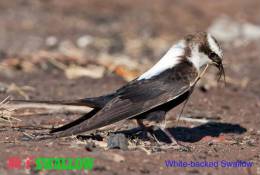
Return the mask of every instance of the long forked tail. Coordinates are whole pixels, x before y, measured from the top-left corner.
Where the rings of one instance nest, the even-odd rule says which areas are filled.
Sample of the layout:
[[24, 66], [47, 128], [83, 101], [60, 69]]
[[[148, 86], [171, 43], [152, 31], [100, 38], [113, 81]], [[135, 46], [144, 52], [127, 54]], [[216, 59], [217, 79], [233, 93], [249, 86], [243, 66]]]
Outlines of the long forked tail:
[[49, 139], [54, 139], [56, 138], [70, 136], [81, 133], [81, 130], [77, 131], [79, 130], [77, 129], [81, 129], [76, 126], [83, 122], [89, 119], [95, 115], [100, 109], [92, 109], [92, 110], [81, 117], [71, 122], [59, 127], [53, 129], [49, 131], [49, 134], [42, 136], [36, 136], [33, 140], [37, 141]]
[[105, 105], [106, 101], [100, 101], [102, 100], [98, 97], [94, 98], [89, 98], [74, 100], [49, 100], [51, 101], [45, 100], [10, 100], [11, 102], [24, 103], [38, 103], [47, 104], [60, 105], [64, 105], [81, 106], [88, 106], [88, 107], [100, 109], [101, 108]]
[[116, 93], [111, 93], [113, 94], [103, 95], [105, 96], [93, 97], [80, 99], [74, 100], [49, 100], [51, 101], [45, 100], [10, 100], [11, 102], [26, 103], [37, 103], [48, 104], [65, 105], [82, 106], [87, 106], [92, 108], [99, 109], [103, 108], [108, 102], [116, 96]]
[[86, 120], [87, 120], [95, 115], [99, 110], [100, 109], [94, 109], [92, 110], [86, 114], [81, 117], [77, 119], [72, 122], [69, 123], [57, 128], [51, 130], [50, 133], [54, 133], [66, 130], [72, 127], [77, 125]]

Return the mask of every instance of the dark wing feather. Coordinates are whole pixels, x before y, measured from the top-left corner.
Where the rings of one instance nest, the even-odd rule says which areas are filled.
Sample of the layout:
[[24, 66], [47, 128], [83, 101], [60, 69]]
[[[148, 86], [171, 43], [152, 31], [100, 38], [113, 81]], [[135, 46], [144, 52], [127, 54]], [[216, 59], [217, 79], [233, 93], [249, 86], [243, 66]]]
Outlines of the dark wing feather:
[[117, 96], [107, 103], [96, 115], [74, 127], [68, 129], [55, 135], [57, 137], [67, 136], [96, 129], [119, 121], [125, 119], [134, 117], [138, 115], [146, 112], [177, 98], [186, 92], [192, 89], [191, 85], [195, 80], [197, 76], [197, 72], [195, 68], [188, 62], [184, 62], [171, 69], [169, 69], [151, 79], [138, 81], [136, 79], [125, 86], [116, 91]]

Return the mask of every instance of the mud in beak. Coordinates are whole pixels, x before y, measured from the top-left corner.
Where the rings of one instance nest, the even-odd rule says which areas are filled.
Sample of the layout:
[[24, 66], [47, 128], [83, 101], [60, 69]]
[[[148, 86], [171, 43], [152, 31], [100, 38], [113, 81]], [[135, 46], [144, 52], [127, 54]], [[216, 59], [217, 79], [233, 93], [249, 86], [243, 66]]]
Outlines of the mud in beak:
[[222, 61], [219, 57], [219, 59], [213, 60], [213, 62], [212, 62], [214, 66], [216, 66], [217, 67], [219, 71], [218, 75], [219, 77], [218, 78], [218, 82], [220, 80], [223, 75], [224, 81], [224, 83], [226, 83], [225, 76], [225, 72], [224, 67], [222, 63]]

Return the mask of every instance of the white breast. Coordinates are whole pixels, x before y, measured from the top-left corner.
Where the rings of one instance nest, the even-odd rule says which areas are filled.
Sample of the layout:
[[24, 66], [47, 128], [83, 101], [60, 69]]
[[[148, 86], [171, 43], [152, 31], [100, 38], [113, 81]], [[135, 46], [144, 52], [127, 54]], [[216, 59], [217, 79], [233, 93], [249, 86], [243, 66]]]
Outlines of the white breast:
[[195, 68], [199, 71], [200, 71], [200, 68], [207, 64], [212, 62], [207, 55], [202, 52], [199, 51], [199, 47], [200, 46], [196, 45], [192, 47], [191, 50], [191, 55], [192, 56], [188, 57], [188, 61], [189, 59], [191, 63], [192, 62]]
[[179, 63], [180, 57], [184, 55], [186, 45], [184, 40], [182, 40], [177, 43], [178, 44], [173, 45], [163, 57], [150, 69], [139, 77], [138, 80], [147, 79], [149, 79], [157, 75], [158, 75], [164, 71], [173, 67]]

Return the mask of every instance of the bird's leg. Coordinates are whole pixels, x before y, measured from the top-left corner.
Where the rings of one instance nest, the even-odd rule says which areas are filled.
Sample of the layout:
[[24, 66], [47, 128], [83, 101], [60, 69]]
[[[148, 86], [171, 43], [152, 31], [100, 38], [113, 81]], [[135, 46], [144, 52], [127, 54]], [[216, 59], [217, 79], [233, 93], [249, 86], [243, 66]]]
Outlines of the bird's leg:
[[179, 143], [173, 136], [166, 127], [166, 114], [165, 114], [162, 120], [158, 126], [166, 135], [170, 140], [172, 142], [169, 144], [164, 144], [163, 142], [163, 145], [160, 141], [159, 144], [160, 144], [164, 147], [162, 148], [170, 149], [168, 148], [175, 149], [185, 151], [190, 151], [190, 148], [186, 146]]
[[[167, 112], [159, 110], [161, 111], [155, 111], [150, 113], [145, 116], [145, 120], [149, 121], [149, 125], [151, 126], [147, 126], [144, 124], [142, 119], [138, 119], [136, 120], [138, 125], [140, 126], [145, 133], [145, 134], [151, 134], [148, 136], [153, 136], [152, 137], [157, 143], [161, 145], [163, 143], [157, 139], [154, 133], [156, 126], [160, 128], [169, 138], [172, 142], [177, 144], [177, 143], [170, 133], [166, 128], [165, 126], [166, 124], [165, 119], [166, 113]], [[147, 136], [149, 135], [145, 135]]]
[[166, 135], [170, 140], [172, 145], [179, 145], [179, 144], [176, 140], [168, 130], [167, 128], [161, 127], [159, 128], [165, 133], [163, 134], [167, 134]]
[[[158, 111], [154, 111], [149, 113], [142, 119], [138, 119], [136, 120], [138, 125], [140, 126], [148, 138], [147, 134], [151, 134], [149, 136], [152, 136], [153, 139], [159, 144], [162, 144], [162, 142], [158, 140], [154, 133], [155, 129], [156, 131], [156, 125], [158, 129], [158, 127], [170, 138], [172, 137], [169, 132], [164, 129], [166, 127], [161, 127], [162, 123], [164, 123], [163, 125], [165, 125], [165, 119], [166, 112], [161, 110]], [[147, 127], [143, 122], [144, 119], [146, 124], [148, 122], [149, 127], [148, 125]], [[174, 141], [174, 138], [170, 139], [172, 140], [173, 139]], [[150, 139], [151, 137], [149, 137]]]
[[[142, 129], [145, 133], [146, 134], [150, 134], [155, 141], [161, 146], [161, 148], [167, 149], [171, 148], [172, 149], [185, 150], [185, 151], [189, 150], [189, 148], [178, 143], [166, 127], [166, 111], [155, 111], [150, 113], [145, 116], [145, 120], [147, 120], [152, 123], [152, 126], [148, 127], [144, 124], [142, 119], [136, 119], [137, 123]], [[170, 139], [171, 143], [169, 144], [167, 144], [158, 140], [155, 135], [154, 132], [156, 126], [160, 128], [161, 131]], [[149, 135], [146, 135], [150, 138], [152, 138], [148, 136]]]
[[[152, 138], [156, 140], [157, 141], [158, 141], [154, 135], [153, 130], [152, 132], [151, 127], [146, 127], [143, 122], [142, 119], [136, 119], [137, 123], [139, 126], [144, 132], [145, 136], [144, 137]], [[148, 135], [149, 134], [151, 135]], [[152, 137], [149, 137], [150, 136]]]
[[170, 140], [171, 141], [171, 145], [178, 145], [178, 143], [172, 135], [168, 130], [166, 127], [166, 114], [165, 114], [162, 120], [159, 124], [158, 126], [166, 135]]
[[165, 125], [163, 126], [159, 126], [159, 127], [166, 135], [170, 140], [172, 142], [169, 144], [160, 143], [163, 147], [164, 148], [168, 149], [169, 148], [180, 150], [186, 151], [190, 151], [190, 148], [186, 146], [179, 143], [172, 135], [165, 126], [167, 126]]

